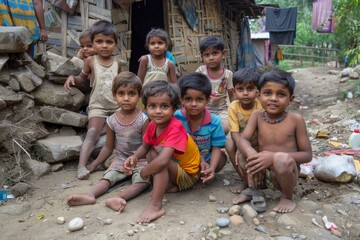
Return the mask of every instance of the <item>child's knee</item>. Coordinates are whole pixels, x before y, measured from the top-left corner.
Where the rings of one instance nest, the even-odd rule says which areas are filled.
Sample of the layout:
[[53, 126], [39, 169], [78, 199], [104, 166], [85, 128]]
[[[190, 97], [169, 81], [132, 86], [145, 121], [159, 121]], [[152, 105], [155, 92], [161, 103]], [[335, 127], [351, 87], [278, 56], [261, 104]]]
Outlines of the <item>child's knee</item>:
[[273, 160], [273, 167], [277, 173], [293, 172], [294, 168], [297, 168], [295, 160], [288, 154], [287, 153], [277, 152], [279, 153], [275, 153]]

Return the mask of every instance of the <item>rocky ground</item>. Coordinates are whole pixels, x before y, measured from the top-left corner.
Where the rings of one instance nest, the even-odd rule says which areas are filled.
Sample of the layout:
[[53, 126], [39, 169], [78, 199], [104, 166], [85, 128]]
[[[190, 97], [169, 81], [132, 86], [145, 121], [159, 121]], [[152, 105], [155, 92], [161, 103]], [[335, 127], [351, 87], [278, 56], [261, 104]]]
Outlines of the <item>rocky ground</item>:
[[[325, 228], [322, 218], [324, 216], [338, 227], [338, 234], [343, 239], [360, 239], [360, 216], [359, 205], [352, 202], [360, 199], [360, 186], [356, 181], [349, 183], [325, 183], [309, 177], [300, 179], [296, 192], [297, 209], [289, 214], [277, 214], [271, 211], [279, 197], [279, 192], [265, 190], [268, 210], [262, 214], [256, 214], [245, 204], [232, 208], [232, 199], [236, 196], [229, 189], [240, 181], [230, 163], [216, 176], [216, 181], [206, 188], [166, 195], [165, 208], [167, 214], [145, 227], [134, 224], [136, 219], [148, 202], [151, 193], [148, 191], [130, 202], [122, 213], [116, 213], [105, 207], [104, 200], [122, 190], [125, 185], [119, 185], [109, 193], [99, 198], [96, 204], [89, 206], [67, 207], [66, 198], [73, 193], [85, 192], [99, 180], [103, 172], [97, 172], [91, 175], [89, 180], [83, 181], [76, 180], [76, 162], [70, 162], [65, 165], [63, 170], [51, 173], [39, 179], [27, 177], [31, 189], [25, 195], [0, 204], [0, 239], [146, 239], [290, 239], [340, 239]], [[290, 108], [294, 111], [300, 112], [306, 120], [315, 158], [324, 156], [324, 152], [336, 149], [335, 145], [347, 142], [350, 132], [346, 120], [359, 118], [358, 108], [360, 100], [358, 98], [344, 99], [348, 91], [355, 91], [349, 80], [341, 83], [337, 75], [328, 74], [329, 68], [294, 69], [293, 76], [297, 80], [296, 101]], [[230, 218], [227, 208], [239, 212], [240, 217], [231, 217], [231, 224], [221, 229], [215, 225], [218, 218]], [[75, 217], [83, 218], [85, 227], [77, 232], [68, 232], [68, 222]], [[60, 225], [56, 221], [58, 217], [64, 217], [65, 223]], [[317, 138], [318, 131], [329, 137], [325, 138]], [[320, 225], [313, 224], [313, 219]], [[360, 159], [355, 154], [354, 159]], [[340, 145], [339, 149], [345, 147]]]

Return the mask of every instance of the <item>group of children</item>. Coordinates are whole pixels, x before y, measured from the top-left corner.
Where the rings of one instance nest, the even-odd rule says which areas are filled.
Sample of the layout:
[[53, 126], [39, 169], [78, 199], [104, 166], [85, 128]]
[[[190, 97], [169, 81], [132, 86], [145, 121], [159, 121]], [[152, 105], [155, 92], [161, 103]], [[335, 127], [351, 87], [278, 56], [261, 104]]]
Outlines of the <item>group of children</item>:
[[[166, 213], [161, 203], [165, 193], [182, 191], [191, 188], [199, 182], [206, 184], [213, 182], [216, 173], [224, 167], [227, 161], [226, 151], [243, 184], [231, 190], [239, 195], [232, 201], [235, 205], [249, 200], [256, 211], [262, 212], [266, 209], [259, 203], [262, 196], [260, 189], [264, 185], [280, 189], [282, 196], [279, 203], [273, 210], [282, 213], [294, 211], [295, 205], [293, 192], [297, 182], [300, 164], [311, 161], [312, 152], [304, 120], [299, 114], [287, 112], [287, 107], [292, 102], [295, 80], [287, 73], [278, 69], [261, 75], [256, 70], [245, 68], [233, 73], [222, 65], [225, 54], [224, 43], [220, 37], [210, 36], [203, 39], [200, 44], [201, 57], [205, 65], [199, 67], [195, 72], [182, 76], [177, 81], [174, 63], [165, 57], [170, 43], [167, 33], [161, 29], [151, 29], [146, 38], [146, 46], [150, 53], [139, 58], [139, 69], [137, 75], [126, 71], [121, 71], [120, 65], [112, 55], [117, 43], [116, 29], [113, 24], [106, 21], [99, 21], [91, 27], [90, 39], [95, 54], [87, 54], [83, 49], [84, 65], [80, 76], [70, 76], [64, 84], [64, 89], [70, 93], [72, 86], [80, 87], [88, 81], [92, 89], [88, 111], [88, 130], [80, 154], [77, 178], [84, 179], [109, 157], [113, 160], [102, 178], [89, 192], [70, 196], [67, 202], [70, 206], [92, 204], [113, 185], [117, 182], [131, 177], [133, 183], [117, 195], [106, 200], [106, 206], [120, 212], [124, 209], [127, 200], [135, 197], [152, 185], [152, 192], [150, 202], [137, 220], [138, 223], [147, 223], [156, 219]], [[87, 166], [92, 151], [101, 134], [104, 124], [106, 129], [106, 142], [96, 159]], [[231, 138], [225, 138], [230, 130]], [[143, 106], [138, 103], [141, 98]], [[231, 102], [228, 108], [227, 99]]]

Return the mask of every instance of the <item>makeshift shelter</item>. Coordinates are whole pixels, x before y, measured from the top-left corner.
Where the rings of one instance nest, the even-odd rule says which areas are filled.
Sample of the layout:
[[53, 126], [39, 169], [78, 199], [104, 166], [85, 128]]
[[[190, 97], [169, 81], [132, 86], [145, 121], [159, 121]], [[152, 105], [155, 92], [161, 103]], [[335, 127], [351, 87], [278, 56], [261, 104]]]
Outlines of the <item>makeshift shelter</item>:
[[178, 71], [182, 73], [193, 71], [201, 62], [199, 51], [199, 43], [204, 36], [211, 35], [221, 35], [226, 43], [226, 53], [225, 66], [232, 70], [236, 70], [236, 50], [238, 45], [240, 21], [245, 16], [252, 18], [261, 15], [265, 6], [256, 5], [254, 0], [153, 0], [147, 1], [119, 0], [46, 0], [45, 11], [46, 20], [49, 30], [49, 37], [48, 46], [52, 46], [64, 56], [70, 56], [75, 54], [78, 47], [78, 33], [100, 19], [111, 21], [116, 25], [119, 38], [118, 45], [119, 53], [123, 61], [128, 63], [130, 71], [137, 72], [139, 56], [148, 53], [144, 47], [146, 35], [151, 28], [156, 27], [164, 28], [169, 34], [173, 45], [172, 52], [176, 59]]

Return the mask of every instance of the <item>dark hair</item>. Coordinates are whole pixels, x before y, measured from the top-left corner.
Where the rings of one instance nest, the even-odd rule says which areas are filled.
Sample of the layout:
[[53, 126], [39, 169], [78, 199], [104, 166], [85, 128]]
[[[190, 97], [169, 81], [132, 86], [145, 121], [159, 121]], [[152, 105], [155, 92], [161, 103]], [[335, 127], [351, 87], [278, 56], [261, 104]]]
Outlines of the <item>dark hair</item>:
[[150, 97], [154, 97], [161, 96], [165, 94], [166, 94], [170, 97], [170, 101], [172, 106], [174, 109], [178, 109], [180, 104], [180, 99], [179, 88], [174, 84], [170, 84], [169, 82], [161, 80], [154, 80], [156, 81], [151, 81], [145, 84], [142, 91], [142, 101], [145, 107], [147, 106], [148, 98]]
[[120, 72], [113, 80], [112, 85], [112, 94], [115, 95], [118, 89], [122, 86], [126, 87], [129, 86], [130, 86], [136, 89], [139, 95], [141, 94], [142, 86], [142, 82], [138, 76], [131, 72], [127, 71], [122, 71], [124, 72]]
[[93, 41], [95, 37], [96, 34], [101, 34], [113, 37], [116, 44], [117, 44], [118, 39], [117, 38], [117, 33], [115, 25], [108, 21], [104, 20], [100, 20], [92, 25], [91, 28], [91, 41]]
[[208, 79], [206, 75], [203, 74], [198, 72], [193, 72], [195, 73], [191, 73], [181, 76], [178, 81], [179, 88], [180, 86], [181, 97], [183, 97], [186, 93], [187, 89], [194, 89], [200, 91], [205, 95], [207, 99], [210, 97], [212, 90], [212, 86], [209, 79]]
[[225, 46], [224, 42], [220, 36], [219, 36], [211, 35], [213, 36], [208, 36], [201, 40], [200, 45], [200, 53], [202, 54], [209, 48], [213, 48], [222, 51], [224, 50]]
[[79, 37], [79, 41], [82, 39], [88, 38], [91, 39], [91, 30], [92, 29], [88, 28], [84, 30], [80, 33]]
[[149, 49], [148, 46], [150, 39], [150, 38], [155, 37], [157, 37], [164, 41], [167, 46], [169, 47], [171, 44], [171, 42], [167, 32], [164, 29], [160, 28], [152, 28], [148, 33], [146, 37], [145, 46], [145, 47], [147, 50]]
[[260, 91], [266, 82], [272, 82], [279, 83], [285, 86], [289, 91], [291, 96], [293, 95], [295, 87], [295, 81], [291, 74], [285, 71], [281, 70], [272, 70], [274, 71], [266, 72], [260, 77], [258, 85], [258, 88]]
[[237, 71], [233, 74], [233, 86], [235, 87], [236, 84], [250, 83], [255, 85], [256, 87], [258, 84], [258, 82], [261, 75], [260, 74], [256, 69], [250, 68], [244, 68]]

